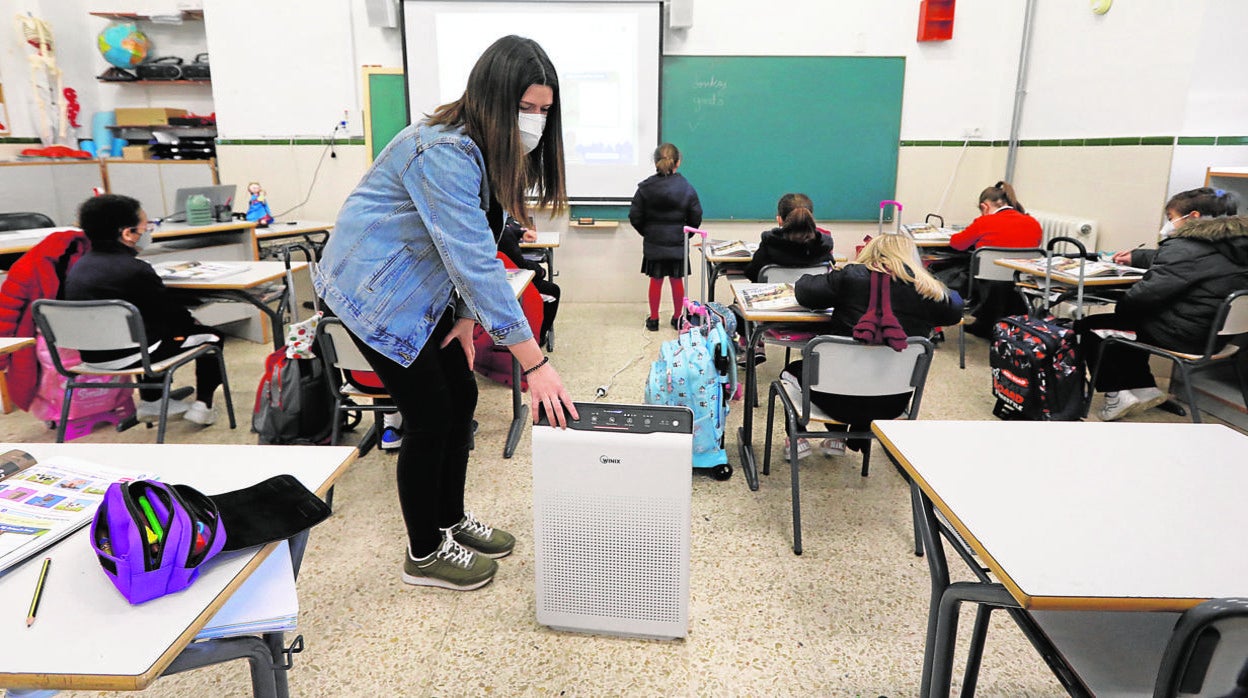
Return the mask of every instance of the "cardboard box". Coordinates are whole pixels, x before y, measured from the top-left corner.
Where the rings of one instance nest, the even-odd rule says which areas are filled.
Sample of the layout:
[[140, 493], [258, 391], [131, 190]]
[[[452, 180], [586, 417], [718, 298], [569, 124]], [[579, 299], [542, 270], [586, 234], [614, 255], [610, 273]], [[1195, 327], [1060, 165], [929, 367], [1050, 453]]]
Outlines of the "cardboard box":
[[139, 161], [151, 159], [152, 149], [150, 145], [132, 145], [123, 147], [122, 159], [127, 160]]
[[115, 110], [117, 126], [140, 126], [167, 125], [169, 117], [178, 117], [187, 115], [186, 109], [151, 107], [147, 108], [119, 108]]

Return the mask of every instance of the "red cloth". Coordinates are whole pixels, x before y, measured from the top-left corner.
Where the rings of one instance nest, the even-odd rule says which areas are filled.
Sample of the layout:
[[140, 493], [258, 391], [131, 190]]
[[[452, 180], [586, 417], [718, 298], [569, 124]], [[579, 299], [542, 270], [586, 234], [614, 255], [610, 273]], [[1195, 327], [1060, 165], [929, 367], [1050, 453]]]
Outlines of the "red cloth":
[[[476, 352], [473, 369], [479, 374], [494, 381], [510, 386], [512, 382], [512, 355], [506, 347], [495, 345], [490, 335], [478, 324], [474, 330], [474, 344]], [[518, 299], [535, 338], [537, 336], [545, 314], [540, 292], [530, 282], [523, 291]], [[497, 255], [507, 269], [519, 268], [504, 254], [500, 251]], [[522, 390], [527, 390], [527, 381], [522, 376], [521, 383]]]
[[[34, 300], [45, 298], [55, 299], [68, 269], [91, 248], [85, 233], [79, 230], [62, 230], [53, 232], [20, 257], [14, 264], [0, 288], [0, 336], [13, 337], [34, 337], [35, 330], [31, 308]], [[0, 357], [0, 370], [7, 370], [6, 377], [12, 402], [24, 411], [29, 409], [37, 388], [39, 371], [35, 348], [31, 345], [8, 356]]]
[[953, 235], [950, 240], [950, 247], [956, 250], [965, 251], [971, 248], [992, 247], [1023, 248], [1040, 246], [1043, 235], [1039, 222], [1030, 215], [1020, 213], [1012, 208], [1006, 208], [994, 213], [978, 217], [965, 229]]

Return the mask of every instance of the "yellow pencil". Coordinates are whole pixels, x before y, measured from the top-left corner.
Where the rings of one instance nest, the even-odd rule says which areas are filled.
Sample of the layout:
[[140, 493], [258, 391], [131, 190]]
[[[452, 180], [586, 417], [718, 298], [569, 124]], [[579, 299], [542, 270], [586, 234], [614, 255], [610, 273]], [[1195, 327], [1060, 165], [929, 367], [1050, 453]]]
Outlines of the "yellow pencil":
[[32, 626], [35, 620], [38, 608], [48, 573], [50, 568], [51, 558], [49, 557], [44, 560], [34, 593], [26, 622], [27, 627]]

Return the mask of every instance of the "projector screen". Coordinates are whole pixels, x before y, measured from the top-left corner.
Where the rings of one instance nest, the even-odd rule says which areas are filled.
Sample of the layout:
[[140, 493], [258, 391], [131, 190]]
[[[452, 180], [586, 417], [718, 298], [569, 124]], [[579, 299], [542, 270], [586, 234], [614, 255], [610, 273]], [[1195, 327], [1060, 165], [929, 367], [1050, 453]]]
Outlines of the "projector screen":
[[659, 0], [606, 2], [405, 0], [403, 4], [404, 58], [408, 86], [410, 118], [416, 122], [439, 105], [458, 99], [463, 93], [470, 70], [483, 51], [498, 38], [510, 34], [532, 38], [544, 48], [558, 71], [562, 105], [568, 196], [575, 200], [631, 199], [638, 182], [653, 173], [652, 151], [658, 143], [659, 75], [661, 28], [661, 6]]

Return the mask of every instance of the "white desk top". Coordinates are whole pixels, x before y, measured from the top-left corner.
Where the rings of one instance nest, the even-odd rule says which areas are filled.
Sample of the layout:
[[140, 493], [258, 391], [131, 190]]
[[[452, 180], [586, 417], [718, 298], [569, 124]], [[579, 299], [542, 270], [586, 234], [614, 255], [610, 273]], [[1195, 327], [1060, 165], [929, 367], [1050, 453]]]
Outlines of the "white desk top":
[[35, 341], [33, 337], [0, 337], [0, 355], [11, 353], [31, 344]]
[[[1091, 276], [1085, 275], [1082, 282], [1085, 287], [1100, 286], [1124, 286], [1134, 284], [1143, 278], [1142, 274], [1136, 273], [1127, 273], [1123, 274], [1108, 274]], [[1046, 272], [1046, 265], [1043, 257], [1033, 259], [995, 259], [993, 264], [1042, 278]], [[1070, 285], [1078, 285], [1080, 281], [1078, 272], [1072, 273], [1064, 271], [1057, 270], [1048, 272], [1054, 282]]]
[[740, 290], [747, 287], [759, 285], [746, 281], [735, 281], [730, 284], [733, 292], [736, 306], [741, 312], [743, 318], [748, 322], [813, 323], [829, 322], [831, 311], [793, 310], [786, 311], [770, 310], [756, 310], [748, 308], [740, 301]]
[[333, 230], [334, 223], [306, 220], [297, 220], [293, 221], [275, 221], [265, 228], [256, 228], [256, 239], [263, 240], [313, 233], [327, 233]]
[[154, 241], [164, 238], [250, 229], [254, 229], [256, 225], [254, 221], [238, 220], [233, 220], [226, 222], [216, 222], [200, 226], [193, 226], [183, 222], [161, 222], [152, 235]]
[[538, 232], [536, 241], [530, 242], [526, 242], [521, 240], [519, 244], [520, 248], [529, 249], [556, 248], [560, 246], [560, 233], [556, 231], [551, 232]]
[[1248, 529], [1248, 512], [1243, 493], [1248, 490], [1248, 437], [1223, 425], [1173, 423], [879, 421], [872, 426], [886, 446], [1024, 608], [1043, 610], [1114, 610], [1181, 611], [1209, 598], [1248, 596], [1248, 560], [1233, 542], [1238, 533]]
[[[226, 223], [215, 223], [204, 226], [191, 226], [185, 223], [165, 222], [161, 223], [152, 235], [154, 241], [165, 239], [232, 231], [241, 231], [255, 227], [256, 223], [248, 221], [231, 221]], [[78, 230], [73, 226], [58, 226], [56, 227], [11, 231], [0, 234], [0, 254], [24, 253], [53, 232], [60, 230]]]
[[[285, 275], [285, 266], [283, 262], [271, 261], [233, 261], [220, 263], [245, 267], [246, 270], [211, 279], [164, 279], [165, 287], [189, 290], [241, 290], [250, 289], [281, 278]], [[291, 271], [298, 271], [308, 266], [307, 262], [291, 262]]]
[[59, 230], [78, 230], [72, 226], [55, 227], [0, 232], [0, 254], [8, 254], [23, 253], [52, 233]]
[[[153, 682], [277, 544], [220, 556], [203, 568], [200, 576], [188, 589], [132, 607], [105, 576], [89, 545], [87, 527], [0, 578], [0, 686], [116, 690], [141, 689]], [[17, 447], [42, 460], [58, 455], [70, 456], [121, 469], [144, 469], [158, 474], [164, 482], [189, 484], [210, 495], [245, 487], [277, 474], [291, 473], [320, 497], [358, 455], [353, 447], [214, 445], [30, 444], [2, 443], [0, 453]], [[25, 617], [43, 557], [53, 557], [35, 624], [27, 629]]]

